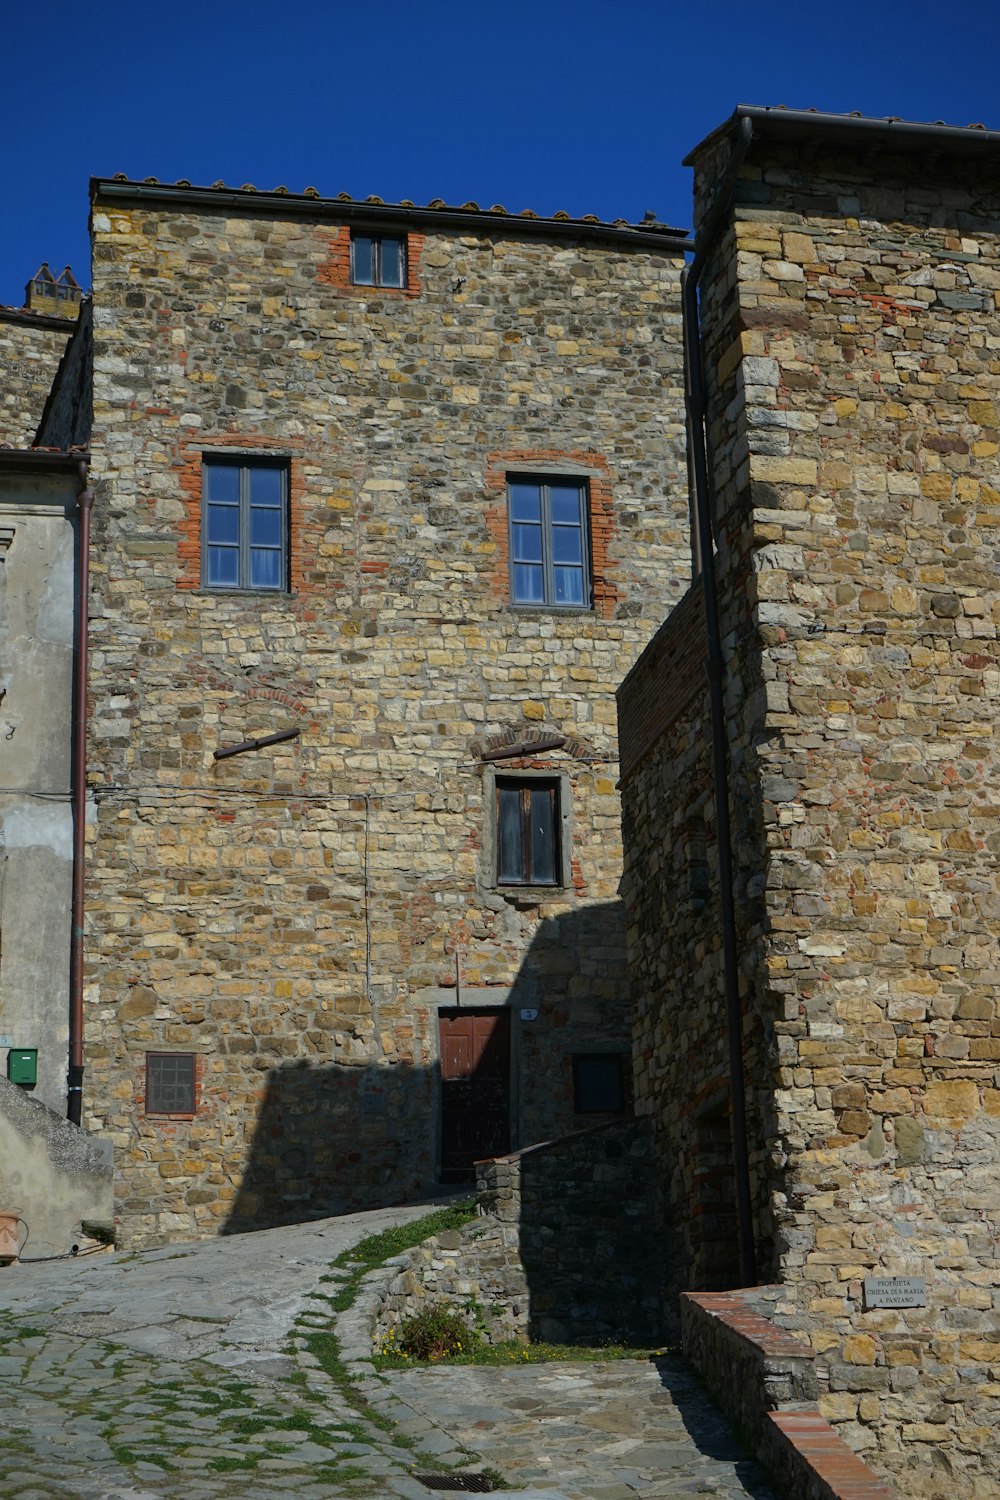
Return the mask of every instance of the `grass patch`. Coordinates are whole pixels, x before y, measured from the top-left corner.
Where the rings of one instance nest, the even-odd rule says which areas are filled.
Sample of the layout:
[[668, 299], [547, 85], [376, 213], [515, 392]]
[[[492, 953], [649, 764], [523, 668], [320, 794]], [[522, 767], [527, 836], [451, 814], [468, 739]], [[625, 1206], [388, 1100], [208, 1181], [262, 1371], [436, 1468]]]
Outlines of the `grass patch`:
[[452, 1366], [511, 1366], [532, 1364], [594, 1362], [648, 1359], [669, 1352], [662, 1348], [637, 1347], [623, 1344], [592, 1346], [565, 1345], [540, 1342], [527, 1344], [511, 1341], [490, 1345], [476, 1339], [474, 1333], [460, 1350], [423, 1359], [398, 1351], [384, 1350], [373, 1357], [376, 1370], [401, 1370], [424, 1364]]
[[215, 1472], [231, 1472], [255, 1469], [258, 1461], [255, 1456], [251, 1456], [240, 1458], [233, 1456], [225, 1455], [210, 1459], [205, 1464], [206, 1469]]
[[0, 1330], [0, 1348], [5, 1350], [22, 1341], [37, 1338], [43, 1338], [47, 1336], [44, 1330], [31, 1326], [25, 1325], [16, 1327], [5, 1327]]
[[[338, 1256], [332, 1264], [342, 1272], [341, 1276], [328, 1275], [322, 1280], [339, 1284], [337, 1294], [325, 1297], [333, 1312], [344, 1312], [355, 1302], [364, 1276], [371, 1270], [436, 1234], [461, 1228], [476, 1216], [476, 1205], [472, 1199], [444, 1207], [407, 1224], [397, 1226], [367, 1237]], [[342, 1359], [339, 1342], [333, 1330], [312, 1330], [300, 1324], [299, 1329], [305, 1338], [308, 1350], [316, 1358], [343, 1398], [363, 1419], [382, 1431], [394, 1433], [394, 1442], [400, 1447], [413, 1447], [412, 1441], [394, 1432], [395, 1424], [376, 1409], [356, 1387]]]

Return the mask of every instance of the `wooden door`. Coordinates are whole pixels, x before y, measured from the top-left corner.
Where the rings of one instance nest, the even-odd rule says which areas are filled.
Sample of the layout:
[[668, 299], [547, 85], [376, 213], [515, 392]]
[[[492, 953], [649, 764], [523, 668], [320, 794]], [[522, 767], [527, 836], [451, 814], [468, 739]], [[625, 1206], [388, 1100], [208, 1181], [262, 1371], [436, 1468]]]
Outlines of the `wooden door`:
[[439, 1013], [441, 1084], [441, 1181], [446, 1182], [466, 1181], [474, 1178], [473, 1162], [485, 1158], [504, 1154], [510, 1149], [510, 1015], [507, 1009], [484, 1011], [466, 1009]]

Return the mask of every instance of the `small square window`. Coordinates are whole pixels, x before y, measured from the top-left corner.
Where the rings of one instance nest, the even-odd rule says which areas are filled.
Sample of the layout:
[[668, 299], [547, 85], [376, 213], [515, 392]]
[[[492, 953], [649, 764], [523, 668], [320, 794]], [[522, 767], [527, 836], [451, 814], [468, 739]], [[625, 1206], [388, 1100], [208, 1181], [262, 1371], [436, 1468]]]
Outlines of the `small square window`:
[[202, 580], [205, 588], [286, 591], [288, 571], [288, 472], [285, 463], [265, 460], [207, 456], [203, 457]]
[[195, 1055], [180, 1053], [146, 1053], [146, 1114], [179, 1115], [194, 1115], [196, 1111], [195, 1080]]
[[623, 1113], [625, 1108], [625, 1096], [623, 1074], [624, 1057], [620, 1054], [579, 1054], [573, 1056], [574, 1094], [574, 1111], [579, 1114], [600, 1113]]
[[407, 284], [406, 241], [404, 236], [363, 234], [351, 232], [351, 283], [355, 285], [396, 288], [405, 288]]
[[561, 885], [560, 810], [559, 783], [557, 779], [498, 777], [496, 781], [496, 839], [498, 884], [516, 886]]
[[587, 542], [588, 521], [587, 486], [577, 479], [510, 477], [507, 485], [511, 600], [512, 604], [581, 610], [591, 608], [591, 596]]

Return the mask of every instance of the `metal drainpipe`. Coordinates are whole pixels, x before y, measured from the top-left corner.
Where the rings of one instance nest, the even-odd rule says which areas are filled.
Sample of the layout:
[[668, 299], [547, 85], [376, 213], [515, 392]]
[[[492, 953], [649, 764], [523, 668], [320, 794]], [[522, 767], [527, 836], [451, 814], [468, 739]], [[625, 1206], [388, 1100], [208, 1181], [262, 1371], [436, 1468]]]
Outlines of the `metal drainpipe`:
[[753, 121], [742, 119], [739, 137], [714, 206], [697, 235], [694, 259], [681, 274], [685, 372], [685, 392], [690, 470], [694, 483], [695, 537], [694, 566], [701, 569], [707, 634], [714, 791], [716, 814], [730, 1082], [731, 1129], [736, 1193], [740, 1273], [743, 1286], [757, 1282], [748, 1148], [742, 1026], [736, 932], [725, 709], [723, 693], [724, 674], [713, 546], [711, 473], [706, 428], [706, 403], [697, 284], [731, 202], [734, 181], [753, 137]]
[[88, 465], [82, 461], [78, 469], [82, 488], [77, 497], [80, 518], [76, 648], [75, 662], [72, 801], [73, 813], [73, 885], [72, 898], [67, 1119], [79, 1127], [82, 1118], [83, 1056], [83, 953], [84, 883], [87, 777], [87, 686], [88, 682], [90, 521], [94, 495], [88, 484]]

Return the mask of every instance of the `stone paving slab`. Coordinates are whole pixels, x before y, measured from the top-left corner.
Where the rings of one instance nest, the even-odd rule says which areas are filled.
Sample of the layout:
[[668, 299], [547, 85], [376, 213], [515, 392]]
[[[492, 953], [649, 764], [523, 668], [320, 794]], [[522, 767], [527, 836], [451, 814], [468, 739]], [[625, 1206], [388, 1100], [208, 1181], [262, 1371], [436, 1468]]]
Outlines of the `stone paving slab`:
[[742, 1457], [726, 1424], [680, 1361], [408, 1370], [381, 1377], [372, 1372], [364, 1309], [357, 1306], [337, 1324], [344, 1355], [372, 1404], [399, 1427], [388, 1431], [361, 1419], [306, 1349], [306, 1330], [330, 1325], [331, 1260], [366, 1235], [424, 1215], [434, 1204], [422, 1204], [131, 1255], [108, 1255], [0, 1269], [0, 1379], [5, 1394], [0, 1434], [0, 1500], [347, 1500], [374, 1495], [393, 1500], [434, 1500], [412, 1474], [483, 1461], [503, 1471], [521, 1500], [679, 1500], [698, 1494], [776, 1500], [755, 1467]]

